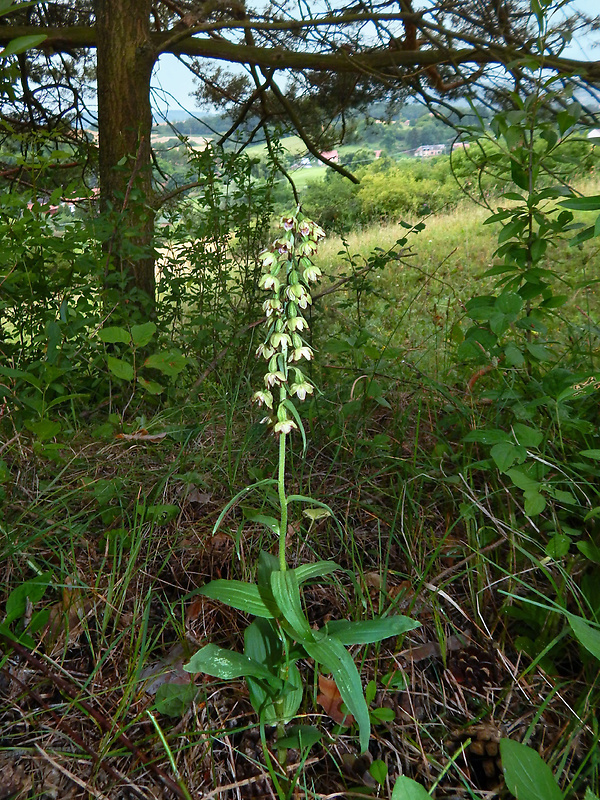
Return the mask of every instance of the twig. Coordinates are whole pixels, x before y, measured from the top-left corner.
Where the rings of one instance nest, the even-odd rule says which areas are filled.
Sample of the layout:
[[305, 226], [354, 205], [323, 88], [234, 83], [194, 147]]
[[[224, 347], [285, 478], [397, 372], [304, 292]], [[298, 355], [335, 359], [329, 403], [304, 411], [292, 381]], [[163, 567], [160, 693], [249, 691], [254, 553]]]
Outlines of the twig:
[[110, 800], [107, 796], [95, 789], [89, 784], [64, 767], [54, 759], [35, 742], [35, 746], [38, 752], [56, 769], [80, 787], [85, 790], [88, 794], [92, 795], [100, 800]]
[[117, 721], [109, 719], [97, 710], [88, 702], [80, 697], [81, 692], [71, 685], [68, 681], [52, 672], [47, 666], [43, 660], [35, 656], [25, 647], [18, 642], [0, 632], [0, 640], [13, 649], [33, 667], [44, 674], [62, 691], [72, 699], [97, 722], [105, 733], [116, 734], [116, 738], [138, 759], [149, 769], [157, 775], [164, 784], [182, 800], [187, 800], [178, 784], [174, 781], [159, 767], [144, 754], [126, 734], [118, 731]]
[[18, 677], [5, 668], [1, 670], [7, 677], [9, 681], [13, 681], [20, 685], [24, 691], [38, 703], [53, 719], [58, 729], [65, 733], [72, 741], [91, 756], [98, 768], [99, 767], [117, 783], [121, 782], [125, 784], [132, 793], [142, 800], [148, 800], [148, 795], [144, 793], [136, 786], [123, 774], [100, 757], [100, 755], [79, 736], [63, 718], [59, 716], [39, 694], [35, 690], [28, 686]]

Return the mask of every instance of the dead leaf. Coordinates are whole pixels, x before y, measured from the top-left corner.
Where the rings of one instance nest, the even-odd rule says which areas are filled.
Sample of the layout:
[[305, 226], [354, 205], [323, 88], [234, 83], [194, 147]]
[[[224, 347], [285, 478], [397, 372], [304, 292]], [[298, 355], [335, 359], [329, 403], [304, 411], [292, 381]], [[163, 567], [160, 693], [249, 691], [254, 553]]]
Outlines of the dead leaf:
[[[440, 644], [436, 641], [431, 641], [418, 646], [402, 651], [398, 655], [410, 660], [416, 662], [429, 658], [437, 657], [441, 657], [441, 649]], [[464, 645], [464, 639], [454, 636], [449, 636], [445, 641], [446, 651], [460, 650]]]
[[379, 592], [381, 590], [383, 583], [381, 574], [377, 572], [368, 572], [364, 574], [364, 579], [366, 587], [375, 591], [375, 592]]
[[191, 485], [189, 490], [185, 496], [186, 501], [189, 503], [194, 503], [203, 505], [209, 503], [212, 497], [212, 492], [200, 492], [197, 487]]
[[168, 436], [166, 432], [151, 434], [145, 429], [141, 429], [131, 434], [119, 433], [114, 437], [128, 441], [145, 441], [156, 442], [161, 440]]
[[160, 687], [164, 684], [168, 683], [181, 684], [187, 684], [193, 682], [193, 675], [183, 670], [183, 664], [189, 660], [189, 656], [181, 643], [177, 643], [171, 649], [165, 658], [146, 666], [142, 671], [140, 675], [140, 679], [143, 684], [144, 691], [148, 694], [155, 695]]
[[331, 719], [338, 724], [348, 726], [354, 722], [354, 717], [350, 714], [346, 714], [340, 709], [343, 702], [341, 695], [334, 680], [327, 678], [320, 674], [318, 678], [320, 693], [317, 697], [317, 702]]

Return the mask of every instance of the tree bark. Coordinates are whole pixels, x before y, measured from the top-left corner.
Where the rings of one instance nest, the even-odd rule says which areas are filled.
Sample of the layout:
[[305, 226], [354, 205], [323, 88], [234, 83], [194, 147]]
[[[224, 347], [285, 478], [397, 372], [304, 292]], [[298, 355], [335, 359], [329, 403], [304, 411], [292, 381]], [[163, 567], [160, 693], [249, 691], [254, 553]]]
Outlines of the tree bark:
[[96, 0], [96, 17], [100, 204], [104, 211], [113, 212], [115, 228], [107, 244], [107, 249], [116, 266], [126, 275], [130, 287], [140, 289], [153, 303], [155, 287], [153, 242], [154, 214], [151, 204], [152, 193], [151, 140], [152, 115], [150, 97], [150, 81], [157, 54], [152, 42], [149, 24], [152, 0]]

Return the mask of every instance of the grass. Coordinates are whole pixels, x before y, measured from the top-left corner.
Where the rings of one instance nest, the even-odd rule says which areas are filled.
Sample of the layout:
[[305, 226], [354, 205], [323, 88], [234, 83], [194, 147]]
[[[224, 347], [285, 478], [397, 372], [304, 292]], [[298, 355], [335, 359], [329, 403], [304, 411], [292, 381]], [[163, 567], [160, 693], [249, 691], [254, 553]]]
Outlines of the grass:
[[[290, 520], [291, 557], [298, 562], [332, 558], [344, 569], [333, 582], [310, 585], [304, 598], [310, 622], [320, 625], [330, 617], [367, 618], [374, 613], [401, 612], [419, 619], [421, 627], [399, 640], [353, 651], [365, 682], [377, 682], [371, 710], [390, 709], [394, 720], [376, 722], [367, 759], [358, 755], [354, 730], [338, 730], [319, 702], [312, 664], [301, 665], [309, 686], [300, 721], [317, 725], [325, 733], [301, 772], [297, 795], [309, 798], [370, 794], [388, 798], [396, 775], [407, 774], [436, 789], [436, 797], [506, 797], [494, 747], [502, 736], [528, 741], [544, 755], [574, 799], [598, 788], [597, 724], [598, 666], [570, 635], [563, 615], [549, 608], [552, 602], [595, 621], [600, 611], [596, 565], [578, 551], [575, 541], [597, 542], [596, 516], [583, 523], [579, 507], [557, 502], [535, 519], [523, 513], [523, 495], [489, 463], [489, 449], [463, 439], [473, 428], [505, 424], [483, 391], [466, 391], [474, 367], [456, 362], [453, 331], [464, 324], [464, 302], [492, 286], [481, 277], [493, 262], [494, 230], [482, 224], [486, 212], [466, 205], [449, 214], [428, 220], [426, 229], [408, 241], [412, 249], [372, 272], [369, 286], [359, 281], [316, 302], [311, 324], [317, 356], [314, 376], [322, 391], [307, 410], [307, 457], [296, 451], [289, 472], [290, 489], [328, 502], [343, 525], [343, 536], [327, 518], [310, 525], [300, 513]], [[3, 640], [0, 686], [0, 759], [14, 772], [16, 797], [242, 797], [270, 795], [255, 719], [243, 683], [201, 679], [191, 691], [182, 664], [207, 641], [239, 650], [246, 616], [192, 592], [213, 577], [251, 578], [258, 549], [273, 546], [260, 526], [245, 521], [242, 502], [227, 515], [218, 533], [212, 528], [224, 504], [243, 487], [274, 473], [277, 451], [249, 409], [247, 380], [232, 369], [203, 384], [200, 398], [181, 390], [181, 405], [130, 426], [131, 440], [95, 433], [98, 423], [76, 430], [52, 461], [24, 430], [0, 445], [5, 467], [2, 534], [4, 600], [27, 579], [49, 571], [51, 580], [43, 598], [24, 610], [25, 621], [44, 607], [51, 615], [32, 652]], [[548, 438], [535, 453], [564, 470], [573, 466], [576, 482], [595, 508], [597, 475], [578, 467], [581, 436], [594, 448], [593, 411], [582, 409], [577, 428], [547, 422]], [[344, 257], [340, 240], [328, 239], [320, 250], [319, 264], [334, 282], [366, 265], [376, 247], [388, 252], [406, 229], [388, 224], [349, 235]], [[555, 259], [573, 285], [563, 343], [576, 325], [589, 329], [597, 312], [595, 287], [577, 287], [598, 252], [594, 243], [579, 252], [560, 247]], [[545, 549], [551, 531], [567, 529], [574, 545], [563, 556], [550, 558]], [[372, 759], [388, 765], [380, 788], [369, 769]], [[137, 426], [167, 435], [154, 441], [134, 436]]]

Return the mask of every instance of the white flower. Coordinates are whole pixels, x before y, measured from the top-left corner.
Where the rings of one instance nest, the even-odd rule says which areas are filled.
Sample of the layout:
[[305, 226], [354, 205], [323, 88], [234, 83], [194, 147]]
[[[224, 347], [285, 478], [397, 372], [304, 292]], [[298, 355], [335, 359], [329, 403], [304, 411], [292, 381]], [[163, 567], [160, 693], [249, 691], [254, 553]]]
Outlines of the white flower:
[[287, 434], [298, 427], [294, 421], [290, 419], [285, 419], [287, 420], [280, 421], [275, 424], [273, 428], [274, 433], [279, 434]]
[[293, 230], [295, 221], [293, 217], [282, 217], [280, 221], [280, 223], [283, 227], [284, 229], [288, 231]]
[[298, 298], [298, 306], [302, 309], [306, 309], [310, 303], [312, 305], [312, 298], [308, 293], [304, 293], [301, 297]]
[[306, 398], [307, 394], [313, 394], [314, 388], [310, 382], [306, 381], [303, 381], [292, 384], [290, 391], [291, 395], [296, 394], [298, 398], [302, 401]]
[[274, 354], [274, 349], [267, 343], [263, 343], [258, 346], [256, 352], [256, 356], [265, 358], [267, 360], [271, 358]]
[[257, 403], [260, 406], [264, 405], [270, 409], [274, 408], [273, 407], [273, 396], [270, 391], [257, 391], [253, 396], [253, 401]]
[[295, 316], [288, 318], [286, 324], [289, 330], [293, 332], [300, 330], [307, 330], [309, 326], [306, 320], [301, 316]]
[[311, 233], [311, 227], [308, 220], [303, 220], [300, 224], [298, 230], [301, 235], [307, 238]]
[[317, 249], [316, 243], [312, 240], [306, 240], [298, 245], [298, 253], [301, 255], [309, 256], [315, 253]]
[[268, 267], [277, 263], [277, 257], [275, 253], [270, 250], [266, 249], [259, 253], [259, 258], [265, 267]]
[[280, 312], [283, 310], [283, 306], [281, 302], [278, 298], [270, 298], [263, 303], [263, 310], [268, 318], [275, 312]]
[[279, 370], [266, 373], [264, 380], [267, 387], [270, 388], [283, 383], [287, 380], [286, 379], [285, 374]]
[[311, 361], [313, 353], [310, 347], [306, 346], [302, 346], [292, 350], [290, 357], [290, 361], [298, 361], [304, 358]]
[[280, 348], [283, 350], [287, 349], [287, 346], [291, 345], [291, 340], [288, 334], [279, 332], [274, 332], [269, 339], [271, 347], [275, 349]]
[[278, 292], [280, 287], [280, 283], [279, 279], [272, 274], [268, 273], [268, 274], [263, 275], [259, 283], [259, 288], [266, 290], [272, 289], [276, 293]]
[[326, 236], [324, 229], [318, 225], [313, 223], [313, 234], [314, 238], [318, 240], [321, 239], [325, 238]]
[[304, 270], [303, 275], [304, 280], [308, 283], [317, 281], [322, 274], [321, 270], [315, 265], [312, 265]]

